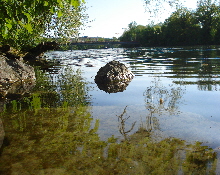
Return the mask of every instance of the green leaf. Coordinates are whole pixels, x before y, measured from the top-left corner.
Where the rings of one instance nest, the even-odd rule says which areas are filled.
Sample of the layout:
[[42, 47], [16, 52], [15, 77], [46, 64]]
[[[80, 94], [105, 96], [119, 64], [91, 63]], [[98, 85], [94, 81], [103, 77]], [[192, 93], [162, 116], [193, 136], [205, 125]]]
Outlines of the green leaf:
[[53, 13], [55, 12], [55, 7], [51, 7], [50, 12]]
[[62, 0], [57, 0], [57, 4], [58, 3], [60, 7], [64, 7], [63, 6]]
[[59, 11], [58, 12], [58, 17], [64, 16], [63, 15], [63, 14], [61, 10]]
[[115, 136], [113, 134], [112, 136], [108, 138], [108, 143], [116, 143], [117, 142], [117, 138], [113, 137]]
[[44, 6], [48, 6], [49, 3], [46, 1], [44, 1]]
[[29, 13], [25, 13], [24, 11], [24, 14], [27, 18], [28, 20], [28, 24], [32, 19], [32, 18], [30, 14]]
[[7, 24], [6, 25], [9, 30], [12, 28], [12, 24], [9, 23]]
[[78, 7], [80, 4], [79, 0], [71, 0], [71, 5], [75, 7]]
[[99, 127], [99, 120], [97, 119], [95, 123], [94, 130], [94, 132], [97, 132]]
[[2, 36], [4, 37], [2, 38], [8, 38], [8, 30], [6, 26], [4, 32]]
[[[72, 29], [78, 28], [80, 24], [78, 21], [85, 18], [80, 14], [85, 12], [84, 11], [73, 7], [70, 11], [71, 1], [75, 5], [79, 4], [84, 0], [36, 0], [32, 1], [26, 0], [19, 1], [13, 0], [2, 0], [2, 4], [0, 12], [5, 12], [0, 14], [0, 38], [4, 38], [4, 42], [15, 47], [19, 49], [27, 45], [29, 47], [34, 44], [39, 42], [39, 40], [45, 40], [42, 36], [46, 33], [51, 30], [58, 29], [54, 32], [63, 34], [63, 28], [65, 27], [74, 34], [76, 32]], [[49, 25], [52, 20], [57, 26]], [[66, 38], [70, 36], [69, 32], [65, 37]], [[69, 18], [73, 21], [69, 22]], [[53, 14], [57, 14], [56, 16]]]
[[25, 27], [28, 31], [30, 33], [34, 32], [33, 31], [33, 29], [30, 23], [29, 23], [25, 25]]

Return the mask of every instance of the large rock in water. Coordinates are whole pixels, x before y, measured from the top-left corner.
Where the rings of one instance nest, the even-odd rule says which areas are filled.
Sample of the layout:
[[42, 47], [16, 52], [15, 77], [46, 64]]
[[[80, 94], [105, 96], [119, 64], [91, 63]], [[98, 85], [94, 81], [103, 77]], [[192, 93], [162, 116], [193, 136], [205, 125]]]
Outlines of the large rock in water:
[[95, 77], [95, 81], [99, 88], [100, 89], [106, 91], [104, 92], [113, 93], [120, 92], [124, 91], [132, 79], [133, 79], [134, 75], [124, 64], [119, 62], [120, 61], [112, 61], [108, 63], [105, 66], [100, 68]]
[[22, 61], [18, 59], [9, 59], [6, 57], [2, 55], [0, 55], [0, 96], [4, 97], [11, 94], [22, 95], [27, 92], [34, 86], [35, 82], [35, 75], [34, 68], [28, 65], [27, 65]]
[[98, 82], [118, 82], [129, 81], [133, 79], [134, 75], [124, 64], [119, 62], [120, 61], [112, 61], [108, 63], [103, 67], [101, 67], [97, 73], [96, 78], [95, 76], [95, 81]]

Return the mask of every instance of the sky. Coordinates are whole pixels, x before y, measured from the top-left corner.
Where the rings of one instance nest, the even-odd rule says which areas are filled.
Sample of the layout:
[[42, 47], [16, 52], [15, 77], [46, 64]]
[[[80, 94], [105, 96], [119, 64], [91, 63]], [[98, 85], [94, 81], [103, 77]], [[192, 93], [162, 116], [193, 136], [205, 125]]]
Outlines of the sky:
[[[143, 0], [85, 0], [87, 9], [86, 13], [87, 13], [89, 17], [89, 21], [90, 21], [84, 29], [80, 31], [80, 36], [99, 37], [103, 37], [107, 38], [118, 37], [122, 35], [124, 30], [128, 29], [128, 24], [134, 21], [139, 25], [143, 25], [145, 26], [151, 23], [153, 18], [156, 22], [156, 23], [161, 22], [168, 18], [174, 9], [167, 5], [165, 10], [160, 12], [156, 17], [146, 11], [146, 6]], [[183, 3], [190, 8], [196, 8], [196, 0], [185, 0]]]

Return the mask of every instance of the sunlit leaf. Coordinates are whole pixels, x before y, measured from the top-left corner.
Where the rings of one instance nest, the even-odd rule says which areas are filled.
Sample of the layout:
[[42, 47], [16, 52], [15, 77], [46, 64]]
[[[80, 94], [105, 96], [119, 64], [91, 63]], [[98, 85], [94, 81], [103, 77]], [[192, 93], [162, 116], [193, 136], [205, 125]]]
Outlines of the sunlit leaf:
[[62, 11], [58, 11], [58, 17], [64, 16], [63, 15]]
[[12, 28], [12, 24], [6, 24], [7, 28], [10, 30]]
[[8, 31], [7, 27], [5, 27], [3, 35], [3, 38], [8, 38]]
[[75, 7], [79, 6], [80, 5], [79, 0], [71, 0], [71, 5]]
[[55, 7], [51, 7], [50, 12], [54, 13], [55, 11]]
[[25, 27], [28, 31], [30, 33], [34, 32], [33, 31], [33, 29], [30, 23], [29, 23], [25, 25]]
[[28, 24], [30, 22], [32, 18], [30, 14], [28, 13], [24, 13], [24, 14], [27, 18], [28, 20]]
[[48, 1], [44, 1], [44, 6], [48, 6], [49, 5]]

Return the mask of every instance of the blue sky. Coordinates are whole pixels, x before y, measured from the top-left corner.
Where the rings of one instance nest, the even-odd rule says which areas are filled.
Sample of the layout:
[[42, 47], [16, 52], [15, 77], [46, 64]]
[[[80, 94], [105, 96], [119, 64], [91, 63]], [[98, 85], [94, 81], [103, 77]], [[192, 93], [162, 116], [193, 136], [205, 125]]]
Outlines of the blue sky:
[[[80, 36], [101, 37], [105, 37], [110, 38], [115, 37], [119, 37], [128, 26], [129, 22], [136, 21], [138, 24], [145, 25], [149, 24], [152, 20], [152, 15], [146, 11], [145, 7], [144, 0], [86, 0], [86, 5], [88, 8], [86, 13], [89, 15], [89, 20], [93, 20], [85, 28], [85, 30], [80, 31]], [[157, 15], [156, 20], [158, 22], [163, 22], [171, 13], [171, 7], [167, 6], [165, 11], [162, 11], [161, 14]], [[194, 7], [196, 3], [192, 3], [197, 0], [185, 0], [185, 4], [190, 7]]]

